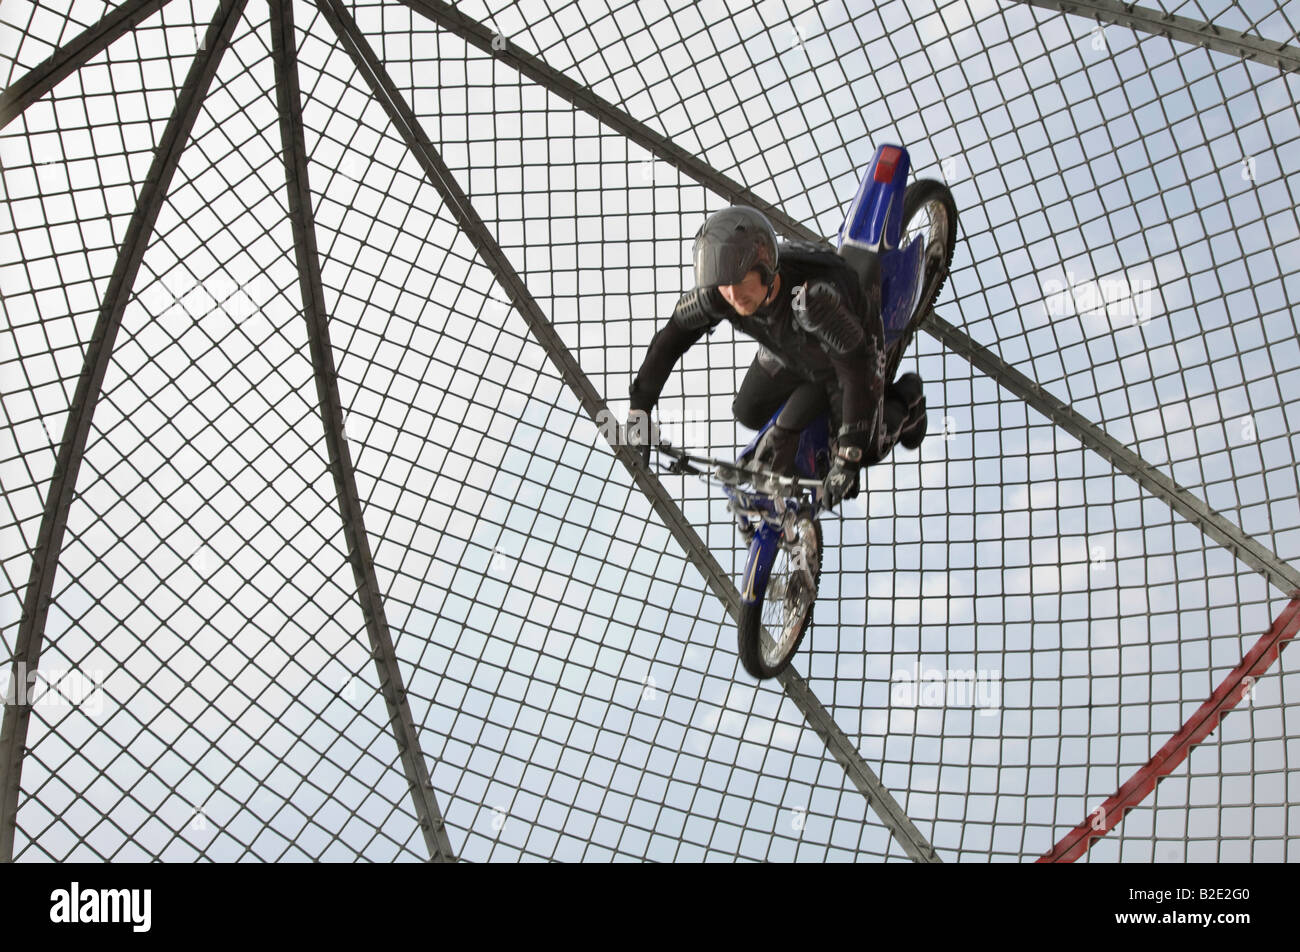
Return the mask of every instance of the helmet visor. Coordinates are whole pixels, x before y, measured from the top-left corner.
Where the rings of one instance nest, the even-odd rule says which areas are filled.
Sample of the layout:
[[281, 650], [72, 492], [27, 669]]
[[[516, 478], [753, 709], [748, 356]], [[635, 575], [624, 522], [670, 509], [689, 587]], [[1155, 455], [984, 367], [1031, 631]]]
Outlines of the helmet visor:
[[726, 286], [740, 284], [748, 272], [755, 266], [753, 250], [748, 248], [739, 248], [732, 244], [718, 244], [707, 242], [697, 242], [695, 249], [695, 269], [696, 287], [707, 287]]

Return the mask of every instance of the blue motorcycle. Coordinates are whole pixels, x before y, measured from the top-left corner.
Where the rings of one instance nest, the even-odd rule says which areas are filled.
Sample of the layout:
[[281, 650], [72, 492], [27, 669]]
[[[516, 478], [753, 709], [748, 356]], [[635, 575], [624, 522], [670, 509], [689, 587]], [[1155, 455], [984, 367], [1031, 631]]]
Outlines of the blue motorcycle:
[[[675, 460], [666, 471], [704, 476], [721, 484], [740, 531], [750, 543], [740, 588], [739, 656], [746, 671], [759, 680], [775, 677], [788, 666], [810, 624], [822, 565], [822, 482], [831, 468], [832, 445], [827, 416], [817, 419], [801, 433], [794, 477], [758, 469], [751, 463], [758, 443], [780, 415], [779, 409], [732, 463], [698, 455], [661, 443], [657, 449]], [[859, 275], [869, 296], [878, 281], [886, 344], [886, 380], [892, 380], [920, 320], [934, 304], [948, 273], [956, 242], [957, 210], [949, 189], [941, 182], [925, 179], [906, 185], [910, 162], [906, 148], [884, 144], [877, 149], [839, 233], [837, 251]]]

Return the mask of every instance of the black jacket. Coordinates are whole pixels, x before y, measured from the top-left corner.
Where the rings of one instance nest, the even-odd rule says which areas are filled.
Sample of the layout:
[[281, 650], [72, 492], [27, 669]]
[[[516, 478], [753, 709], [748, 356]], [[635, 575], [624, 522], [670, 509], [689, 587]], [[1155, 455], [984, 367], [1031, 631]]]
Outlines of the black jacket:
[[677, 361], [697, 341], [724, 321], [758, 341], [767, 353], [760, 353], [760, 361], [778, 363], [806, 380], [825, 382], [846, 434], [876, 435], [884, 391], [884, 333], [880, 315], [878, 283], [872, 290], [875, 299], [869, 306], [857, 275], [835, 252], [802, 241], [781, 244], [777, 260], [781, 283], [776, 298], [750, 316], [740, 317], [715, 288], [696, 289], [681, 296], [672, 316], [655, 335], [630, 389], [631, 409], [649, 411], [656, 404], [665, 383]]

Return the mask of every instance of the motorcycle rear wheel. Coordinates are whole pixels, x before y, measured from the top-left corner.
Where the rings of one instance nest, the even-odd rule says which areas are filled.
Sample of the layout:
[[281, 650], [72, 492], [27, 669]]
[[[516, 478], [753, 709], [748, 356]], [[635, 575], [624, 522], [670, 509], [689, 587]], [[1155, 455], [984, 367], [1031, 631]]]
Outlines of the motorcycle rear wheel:
[[948, 187], [938, 180], [919, 179], [908, 186], [904, 194], [903, 217], [900, 235], [900, 247], [905, 247], [918, 233], [925, 235], [926, 251], [922, 288], [929, 290], [918, 304], [894, 349], [888, 370], [888, 380], [893, 380], [903, 354], [923, 316], [931, 310], [946, 281], [955, 249], [958, 221], [956, 204]]

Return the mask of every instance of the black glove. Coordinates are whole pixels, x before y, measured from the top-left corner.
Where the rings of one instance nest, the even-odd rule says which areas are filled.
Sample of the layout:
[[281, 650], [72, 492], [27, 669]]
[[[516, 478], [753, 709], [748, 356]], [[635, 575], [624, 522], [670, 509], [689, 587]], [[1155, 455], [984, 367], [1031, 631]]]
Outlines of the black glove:
[[651, 413], [651, 408], [642, 408], [633, 406], [629, 413], [628, 421], [625, 430], [625, 442], [638, 454], [645, 465], [649, 467], [651, 445], [654, 441], [656, 428], [652, 422]]
[[860, 467], [858, 463], [838, 457], [834, 462], [823, 484], [823, 491], [826, 507], [833, 508], [844, 498], [853, 498], [858, 494]]
[[836, 457], [823, 484], [823, 490], [826, 506], [833, 508], [843, 499], [856, 497], [859, 490], [859, 474], [864, 457], [864, 448], [868, 442], [866, 431], [849, 431], [841, 430], [837, 440], [838, 446]]

